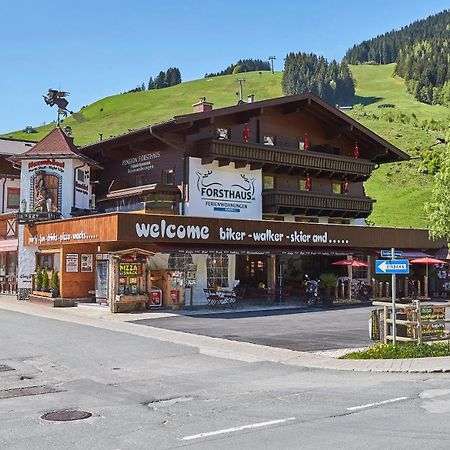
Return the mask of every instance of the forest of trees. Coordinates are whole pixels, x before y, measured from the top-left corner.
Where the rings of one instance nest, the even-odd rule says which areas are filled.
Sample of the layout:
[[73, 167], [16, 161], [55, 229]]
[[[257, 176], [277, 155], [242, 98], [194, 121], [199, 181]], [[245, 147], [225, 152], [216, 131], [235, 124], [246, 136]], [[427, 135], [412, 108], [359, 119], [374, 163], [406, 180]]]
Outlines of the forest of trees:
[[268, 61], [263, 61], [259, 59], [245, 59], [243, 60], [239, 60], [236, 64], [232, 64], [220, 72], [212, 73], [205, 74], [205, 78], [224, 75], [228, 75], [234, 73], [246, 72], [255, 71], [267, 71], [272, 69]]
[[370, 62], [382, 64], [397, 62], [396, 74], [406, 79], [408, 89], [418, 100], [429, 103], [441, 103], [445, 104], [450, 102], [449, 68], [450, 22], [450, 11], [446, 10], [440, 13], [415, 22], [397, 31], [391, 31], [372, 39], [364, 41], [347, 51], [345, 58], [348, 63], [355, 64]]
[[286, 56], [282, 84], [283, 91], [285, 95], [290, 95], [311, 92], [319, 96], [325, 101], [333, 106], [337, 104], [342, 105], [354, 104], [355, 94], [355, 87], [353, 79], [347, 63], [344, 61], [339, 64], [335, 60], [328, 62], [324, 57], [313, 54], [299, 53], [291, 53]]

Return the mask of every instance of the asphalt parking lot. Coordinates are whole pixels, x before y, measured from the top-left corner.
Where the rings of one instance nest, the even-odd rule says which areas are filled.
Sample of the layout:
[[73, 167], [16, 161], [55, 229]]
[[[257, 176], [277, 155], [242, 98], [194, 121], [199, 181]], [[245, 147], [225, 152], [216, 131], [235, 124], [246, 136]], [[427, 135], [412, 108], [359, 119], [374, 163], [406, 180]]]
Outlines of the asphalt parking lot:
[[144, 325], [208, 336], [228, 339], [301, 351], [311, 351], [328, 350], [344, 348], [356, 348], [370, 345], [368, 322], [372, 306], [349, 306], [345, 307], [321, 308], [301, 308], [278, 310], [246, 312], [230, 312], [196, 315], [185, 314], [173, 317], [138, 320], [133, 323]]

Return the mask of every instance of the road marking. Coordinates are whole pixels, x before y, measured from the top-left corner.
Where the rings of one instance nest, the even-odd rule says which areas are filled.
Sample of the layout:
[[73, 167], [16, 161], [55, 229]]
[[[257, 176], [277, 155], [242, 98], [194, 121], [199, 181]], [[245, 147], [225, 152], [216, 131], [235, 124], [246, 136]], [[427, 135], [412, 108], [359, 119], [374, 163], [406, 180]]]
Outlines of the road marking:
[[223, 434], [235, 432], [249, 429], [253, 429], [272, 425], [279, 424], [295, 420], [295, 416], [287, 418], [258, 423], [246, 425], [225, 429], [188, 436], [183, 437], [182, 440], [191, 440]]
[[372, 407], [381, 405], [386, 404], [402, 401], [408, 399], [408, 397], [397, 397], [399, 398], [395, 398], [373, 403], [357, 406], [347, 408], [348, 411], [352, 411], [364, 409]]

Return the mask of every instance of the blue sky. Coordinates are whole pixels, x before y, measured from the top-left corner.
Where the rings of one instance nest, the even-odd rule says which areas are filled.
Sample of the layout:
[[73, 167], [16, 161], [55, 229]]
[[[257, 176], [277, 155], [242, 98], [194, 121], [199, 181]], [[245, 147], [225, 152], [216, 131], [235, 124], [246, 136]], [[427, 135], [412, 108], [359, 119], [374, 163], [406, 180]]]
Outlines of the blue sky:
[[270, 55], [276, 55], [275, 68], [280, 71], [283, 67], [283, 58], [290, 52], [306, 51], [321, 54], [330, 59], [341, 59], [347, 49], [354, 44], [448, 8], [448, 0], [370, 0], [318, 0], [314, 1], [292, 0], [280, 1], [230, 0], [226, 1], [186, 0], [159, 1], [149, 0], [96, 0], [61, 3], [45, 0], [3, 0], [0, 7], [1, 24], [0, 29], [0, 133], [23, 128], [27, 125], [38, 125], [55, 119], [55, 111], [44, 104], [42, 97], [50, 87], [70, 91], [70, 108], [75, 110], [98, 99], [130, 89], [172, 65], [180, 68], [183, 80], [201, 78], [207, 72], [218, 71], [241, 58], [255, 58], [266, 59]]

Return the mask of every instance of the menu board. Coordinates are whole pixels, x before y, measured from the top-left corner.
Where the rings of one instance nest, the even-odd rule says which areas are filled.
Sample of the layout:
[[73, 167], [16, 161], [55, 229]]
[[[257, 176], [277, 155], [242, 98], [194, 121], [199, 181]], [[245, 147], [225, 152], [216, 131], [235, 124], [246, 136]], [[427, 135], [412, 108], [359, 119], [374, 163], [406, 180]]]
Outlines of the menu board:
[[[445, 322], [432, 322], [430, 323], [422, 323], [422, 335], [424, 340], [443, 339], [445, 336]], [[425, 305], [421, 307], [421, 321], [436, 320], [445, 320], [445, 306]], [[413, 320], [413, 309], [406, 310], [407, 320]], [[408, 325], [408, 336], [412, 337], [412, 327]]]
[[69, 273], [75, 273], [79, 271], [78, 269], [79, 263], [79, 255], [77, 254], [66, 254], [66, 272]]
[[142, 273], [142, 263], [136, 262], [120, 262], [119, 265], [119, 276], [140, 276]]

